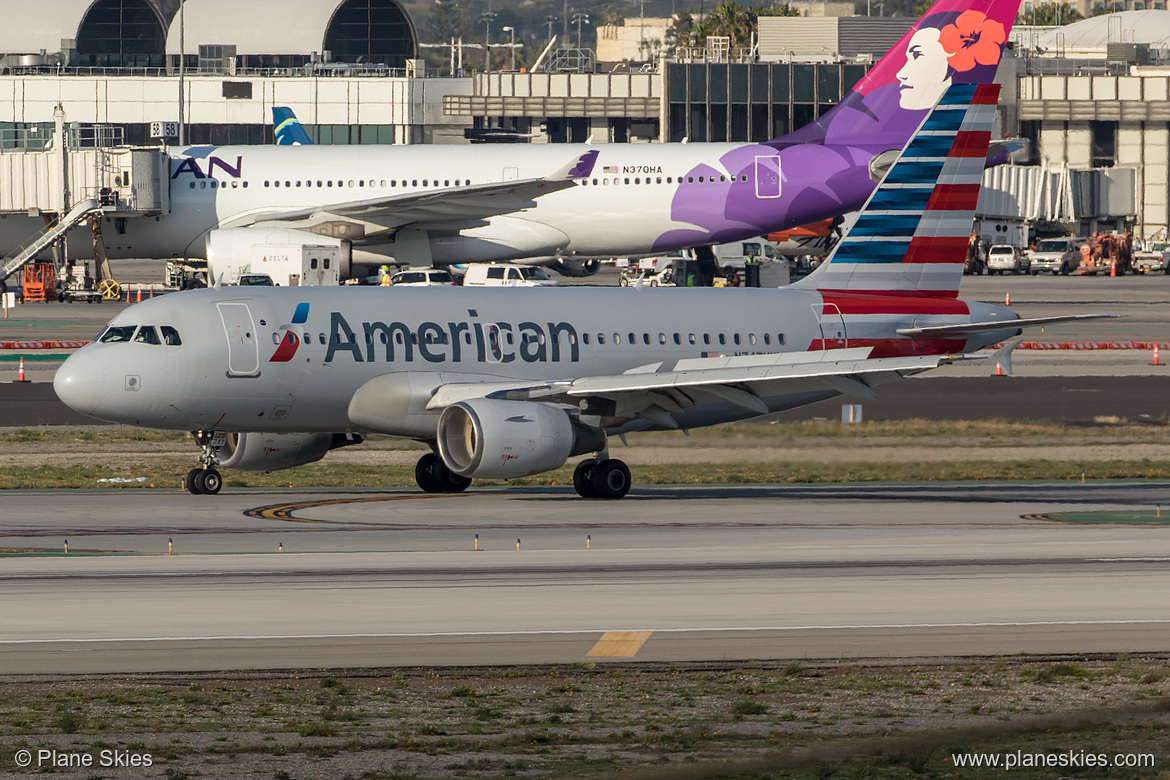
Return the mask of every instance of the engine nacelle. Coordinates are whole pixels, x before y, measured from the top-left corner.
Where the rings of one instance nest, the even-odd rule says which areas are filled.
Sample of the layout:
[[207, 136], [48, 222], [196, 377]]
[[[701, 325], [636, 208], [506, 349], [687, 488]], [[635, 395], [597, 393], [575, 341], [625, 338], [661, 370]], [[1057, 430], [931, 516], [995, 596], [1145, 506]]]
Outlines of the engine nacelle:
[[206, 237], [205, 256], [207, 261], [209, 282], [214, 283], [221, 274], [229, 275], [230, 268], [251, 263], [252, 247], [275, 245], [334, 246], [339, 248], [339, 270], [341, 279], [348, 279], [352, 272], [352, 250], [350, 241], [300, 230], [284, 228], [247, 228], [227, 228], [211, 230]]
[[605, 434], [600, 430], [580, 424], [563, 409], [551, 404], [478, 398], [457, 403], [446, 408], [440, 418], [438, 428], [438, 445], [443, 462], [452, 472], [466, 477], [490, 479], [508, 479], [544, 472], [560, 467], [571, 456], [605, 449]]
[[220, 466], [241, 471], [273, 471], [291, 468], [320, 460], [330, 450], [351, 444], [360, 443], [361, 439], [340, 434], [324, 433], [264, 433], [246, 432], [228, 434], [226, 443], [220, 450]]

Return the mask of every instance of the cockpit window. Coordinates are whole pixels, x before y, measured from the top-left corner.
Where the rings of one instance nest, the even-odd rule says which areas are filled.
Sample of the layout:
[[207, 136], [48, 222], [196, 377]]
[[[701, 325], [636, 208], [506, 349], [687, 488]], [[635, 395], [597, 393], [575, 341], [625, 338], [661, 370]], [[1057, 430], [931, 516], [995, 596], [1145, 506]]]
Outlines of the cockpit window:
[[135, 342], [156, 345], [161, 343], [156, 329], [152, 326], [142, 326], [138, 331]]
[[102, 343], [108, 343], [129, 342], [131, 339], [137, 326], [111, 326], [99, 337], [98, 341]]
[[180, 336], [177, 330], [170, 326], [160, 326], [163, 340], [166, 345], [174, 346], [178, 346], [182, 344]]

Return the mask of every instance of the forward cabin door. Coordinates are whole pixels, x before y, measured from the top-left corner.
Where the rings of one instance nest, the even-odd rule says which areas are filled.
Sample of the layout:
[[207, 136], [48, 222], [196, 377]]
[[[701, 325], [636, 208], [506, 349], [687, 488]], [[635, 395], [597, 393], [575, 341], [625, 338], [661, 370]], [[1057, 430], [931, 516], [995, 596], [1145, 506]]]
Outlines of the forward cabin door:
[[218, 303], [217, 307], [224, 327], [228, 345], [228, 359], [227, 376], [232, 377], [256, 377], [260, 376], [258, 343], [256, 329], [249, 307], [243, 303]]
[[756, 186], [756, 197], [762, 199], [772, 199], [781, 197], [781, 175], [780, 158], [777, 154], [773, 156], [756, 156], [755, 174]]

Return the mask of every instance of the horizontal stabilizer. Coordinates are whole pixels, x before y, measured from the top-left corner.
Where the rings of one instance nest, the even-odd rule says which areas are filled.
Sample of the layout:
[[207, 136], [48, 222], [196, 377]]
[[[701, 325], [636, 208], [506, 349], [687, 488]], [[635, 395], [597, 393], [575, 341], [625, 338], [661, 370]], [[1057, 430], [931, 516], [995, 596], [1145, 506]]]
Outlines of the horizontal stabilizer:
[[1108, 318], [1116, 318], [1120, 315], [1100, 313], [1095, 314], [1061, 315], [1055, 316], [975, 323], [907, 328], [896, 329], [897, 334], [908, 337], [957, 335], [986, 333], [1000, 331], [1015, 330], [1071, 321]]

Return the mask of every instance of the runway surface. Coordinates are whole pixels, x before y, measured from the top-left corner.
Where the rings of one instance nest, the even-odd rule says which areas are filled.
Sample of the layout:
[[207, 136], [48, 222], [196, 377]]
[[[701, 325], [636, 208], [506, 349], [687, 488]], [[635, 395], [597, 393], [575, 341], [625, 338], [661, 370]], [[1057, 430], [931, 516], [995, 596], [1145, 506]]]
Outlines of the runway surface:
[[338, 494], [229, 491], [214, 498], [159, 491], [16, 493], [5, 495], [0, 548], [44, 548], [46, 554], [5, 558], [0, 578], [7, 618], [0, 624], [0, 668], [11, 674], [271, 668], [601, 662], [632, 659], [668, 662], [806, 658], [878, 658], [997, 654], [1165, 651], [1170, 645], [1170, 530], [1161, 525], [1076, 524], [1036, 519], [1041, 512], [1170, 508], [1170, 483], [884, 486], [638, 488], [620, 503], [582, 501], [566, 488], [487, 490], [431, 498], [415, 492]]

